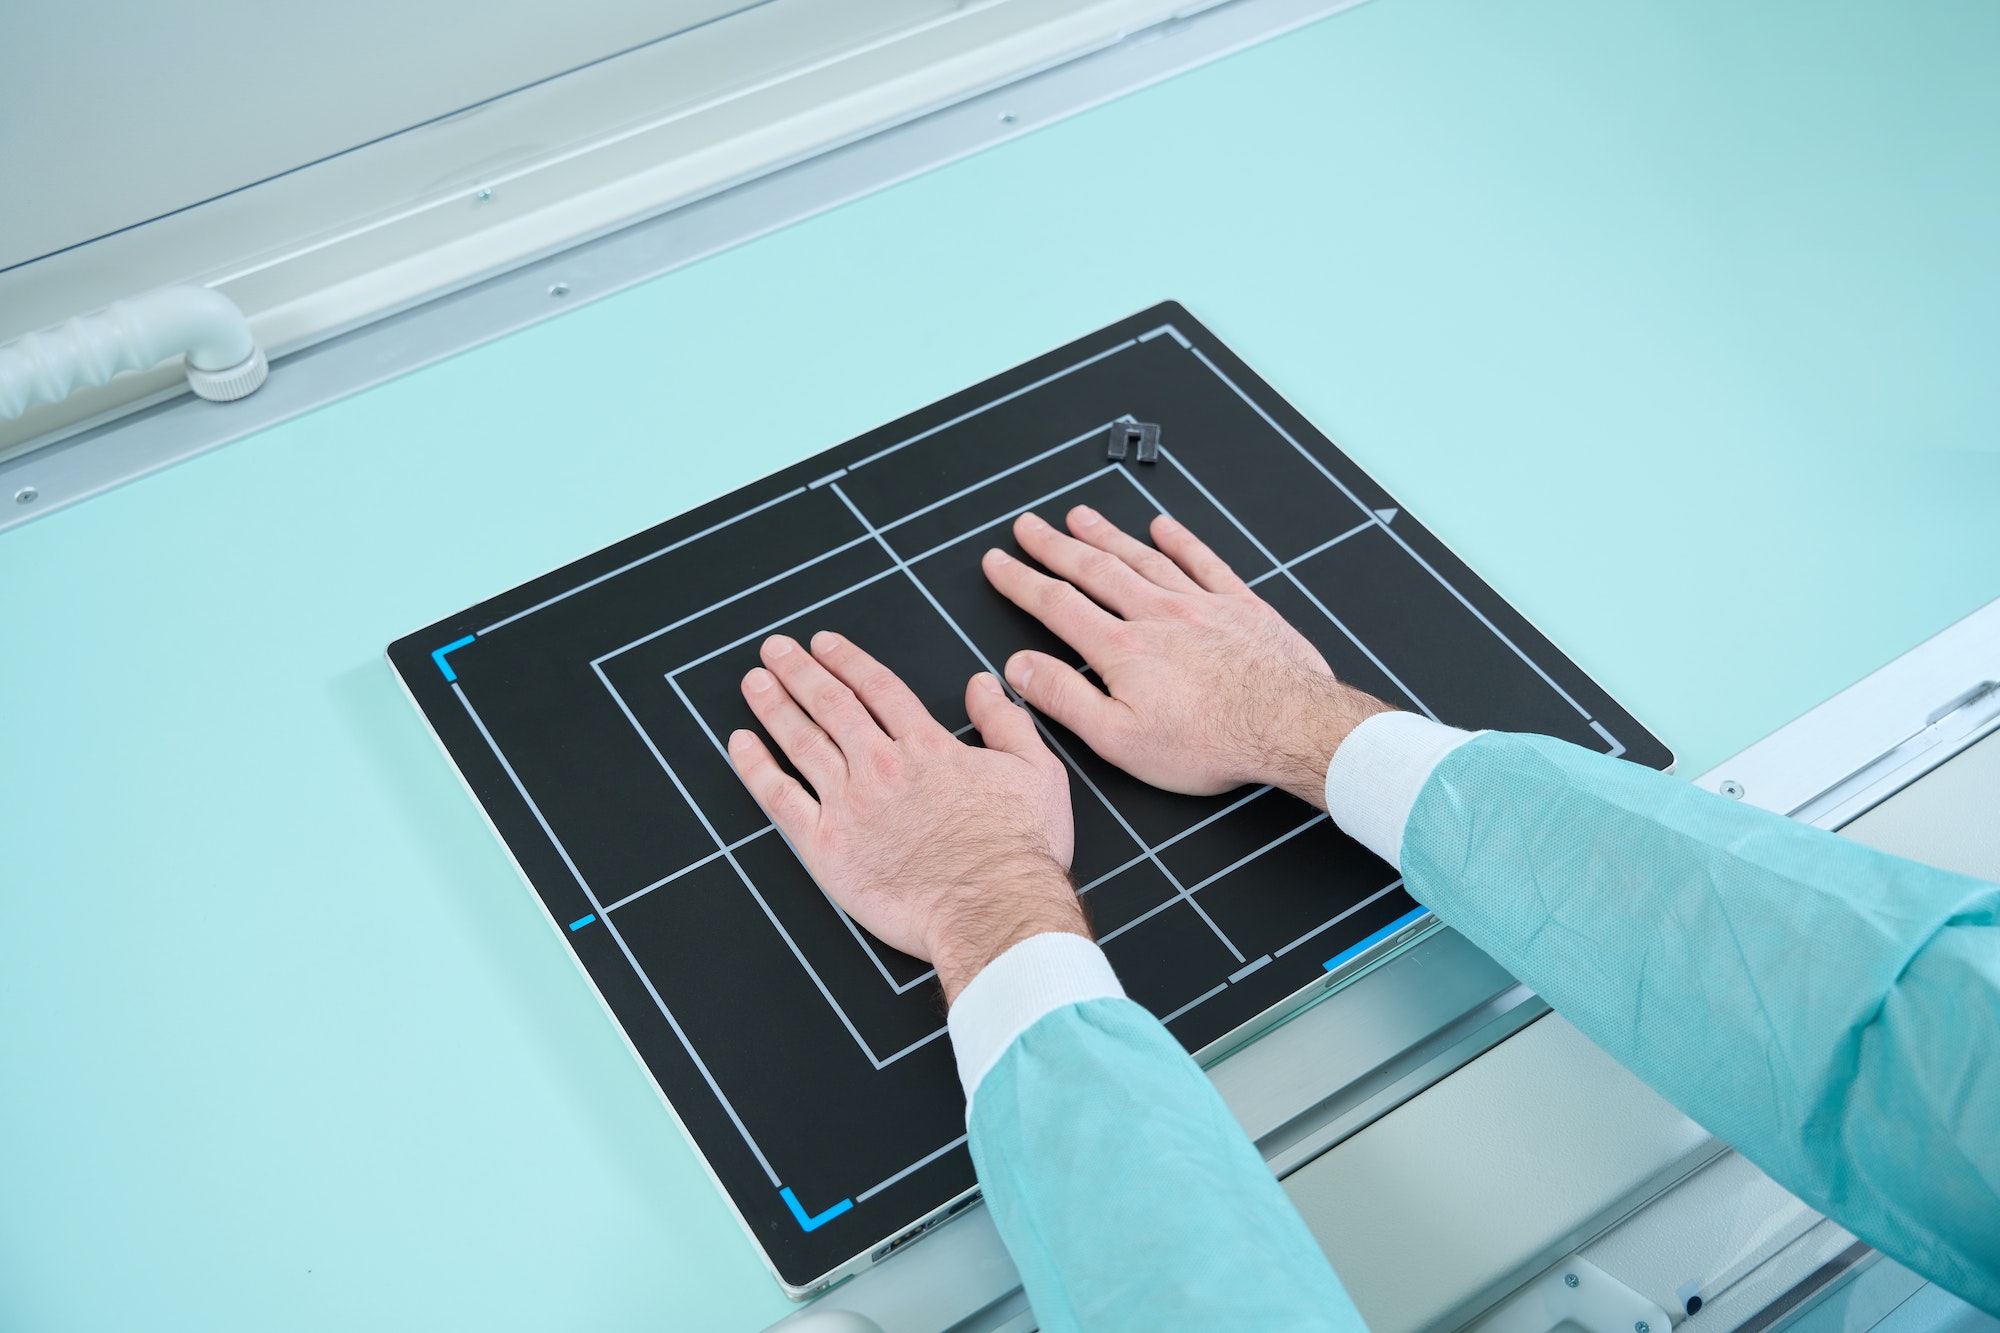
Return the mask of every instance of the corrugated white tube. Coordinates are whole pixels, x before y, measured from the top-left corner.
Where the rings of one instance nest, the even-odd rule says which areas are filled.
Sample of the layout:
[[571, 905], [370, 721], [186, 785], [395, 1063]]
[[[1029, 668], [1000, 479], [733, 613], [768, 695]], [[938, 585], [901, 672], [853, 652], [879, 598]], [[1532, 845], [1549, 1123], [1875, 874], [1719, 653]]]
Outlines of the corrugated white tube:
[[28, 334], [0, 346], [0, 419], [18, 418], [36, 403], [60, 401], [77, 387], [102, 385], [122, 371], [148, 369], [176, 355], [183, 355], [191, 388], [203, 398], [224, 402], [249, 395], [266, 380], [269, 366], [242, 313], [228, 297], [200, 286], [182, 285], [117, 302], [102, 311], [70, 319], [56, 328]]

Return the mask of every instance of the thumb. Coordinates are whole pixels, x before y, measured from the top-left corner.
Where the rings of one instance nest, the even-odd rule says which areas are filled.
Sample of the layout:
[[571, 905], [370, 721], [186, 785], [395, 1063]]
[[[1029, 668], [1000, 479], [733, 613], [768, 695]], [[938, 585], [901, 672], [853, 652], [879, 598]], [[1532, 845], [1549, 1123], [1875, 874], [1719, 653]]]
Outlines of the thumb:
[[1037, 651], [1020, 651], [1005, 664], [1008, 681], [1029, 703], [1074, 733], [1099, 754], [1104, 754], [1115, 730], [1128, 712], [1126, 706], [1111, 698], [1066, 662]]
[[1025, 758], [1048, 757], [1049, 753], [1029, 713], [1009, 700], [999, 682], [990, 673], [982, 672], [973, 676], [968, 683], [966, 698], [967, 715], [977, 728], [986, 747]]

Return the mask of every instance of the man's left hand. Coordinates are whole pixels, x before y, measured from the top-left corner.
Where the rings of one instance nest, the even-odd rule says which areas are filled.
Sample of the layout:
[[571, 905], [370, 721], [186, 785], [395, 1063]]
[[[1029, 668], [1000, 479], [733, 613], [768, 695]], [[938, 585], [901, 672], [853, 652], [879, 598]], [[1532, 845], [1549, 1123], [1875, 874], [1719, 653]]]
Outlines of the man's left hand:
[[1068, 872], [1074, 838], [1066, 770], [1042, 740], [1028, 712], [1010, 701], [994, 677], [981, 672], [968, 683], [965, 705], [987, 748], [965, 745], [936, 721], [908, 686], [869, 654], [835, 633], [814, 635], [810, 653], [790, 637], [774, 636], [761, 645], [762, 666], [744, 676], [742, 693], [757, 717], [813, 791], [785, 772], [756, 733], [741, 729], [730, 736], [729, 753], [743, 781], [831, 899], [887, 944], [934, 963], [947, 1003], [991, 960], [1022, 939], [1054, 930], [1089, 936]]

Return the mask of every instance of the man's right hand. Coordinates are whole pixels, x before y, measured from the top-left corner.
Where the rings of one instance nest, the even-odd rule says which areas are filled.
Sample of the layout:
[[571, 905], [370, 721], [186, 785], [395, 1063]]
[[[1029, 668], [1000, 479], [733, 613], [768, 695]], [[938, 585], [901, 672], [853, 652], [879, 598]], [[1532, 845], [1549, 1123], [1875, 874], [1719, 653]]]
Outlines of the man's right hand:
[[1164, 515], [1151, 524], [1157, 549], [1122, 531], [1093, 510], [1079, 505], [1067, 515], [1068, 536], [1030, 512], [1017, 519], [1013, 532], [1024, 550], [1059, 577], [1050, 577], [994, 548], [983, 557], [984, 572], [998, 590], [1077, 650], [1103, 683], [1102, 689], [1066, 662], [1032, 650], [1016, 653], [1005, 666], [1006, 678], [1028, 702], [1075, 733], [1105, 759], [1154, 786], [1190, 794], [1213, 794], [1256, 782], [1278, 787], [1323, 807], [1325, 774], [1333, 752], [1357, 724], [1390, 706], [1337, 680], [1322, 655], [1185, 527]]

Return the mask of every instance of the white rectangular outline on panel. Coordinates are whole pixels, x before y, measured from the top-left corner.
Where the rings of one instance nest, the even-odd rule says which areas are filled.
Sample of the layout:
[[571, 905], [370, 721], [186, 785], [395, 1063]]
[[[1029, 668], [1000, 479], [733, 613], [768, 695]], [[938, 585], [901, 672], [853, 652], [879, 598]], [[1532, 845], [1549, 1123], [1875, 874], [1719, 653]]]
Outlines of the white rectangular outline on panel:
[[[664, 673], [682, 706], [702, 730], [718, 753], [727, 761], [727, 749], [679, 684], [678, 675], [769, 633], [788, 622], [901, 571], [985, 669], [999, 678], [999, 672], [911, 569], [912, 565], [1008, 521], [1012, 517], [1113, 472], [1123, 477], [1160, 514], [1170, 512], [1128, 469], [1110, 463], [1031, 501], [932, 546], [907, 560], [885, 538], [889, 531], [1019, 471], [1102, 434], [1107, 422], [883, 525], [876, 525], [831, 476], [820, 483], [832, 492], [866, 530], [863, 535], [793, 567], [792, 573], [873, 539], [893, 562], [892, 569], [879, 572]], [[1194, 897], [1201, 889], [1324, 819], [1325, 815], [1304, 822], [1257, 851], [1190, 888], [1181, 882], [1158, 855], [1164, 848], [1239, 807], [1262, 792], [1256, 792], [1158, 844], [1150, 844], [1139, 835], [1122, 813], [1083, 771], [1072, 756], [1037, 717], [1036, 725], [1046, 741], [1141, 850], [1122, 866], [1078, 890], [1080, 895], [1141, 861], [1151, 860], [1174, 891], [1173, 896], [1100, 938], [1106, 943], [1179, 902], [1185, 902], [1240, 964], [1247, 958]], [[1307, 598], [1420, 708], [1425, 706], [1328, 608], [1290, 575], [1291, 567], [1379, 522], [1371, 512], [1367, 520], [1289, 561], [1280, 561], [1186, 466], [1162, 449], [1162, 458], [1177, 470], [1223, 518], [1237, 528], [1259, 551], [1272, 567], [1258, 581], [1284, 574]], [[789, 933], [731, 855], [730, 862], [795, 957], [872, 1065], [879, 1070], [945, 1032], [942, 1027], [902, 1050], [885, 1057], [876, 1054]], [[672, 770], [602, 670], [603, 661], [771, 585], [787, 576], [782, 574], [767, 579], [593, 660], [592, 665], [628, 720], [641, 734], [648, 748], [669, 775], [685, 801], [693, 805], [694, 799]], [[935, 974], [933, 969], [905, 983], [896, 983], [865, 935], [837, 903], [833, 905], [841, 920], [893, 991], [902, 994]], [[1335, 923], [1329, 920], [1303, 938], [1309, 938]], [[720, 842], [704, 813], [701, 821]], [[1256, 969], [1251, 966], [1238, 972], [1240, 979]], [[720, 847], [704, 861], [726, 854]], [[627, 902], [648, 890], [641, 890], [620, 902]], [[1376, 901], [1386, 890], [1374, 894], [1367, 902]], [[747, 836], [756, 837], [767, 828]]]
[[[1108, 357], [1166, 334], [1188, 351], [1366, 516], [1364, 521], [1289, 561], [1281, 561], [1186, 468], [1163, 447], [1160, 454], [1273, 565], [1248, 582], [1253, 586], [1275, 577], [1284, 577], [1426, 714], [1435, 715], [1292, 573], [1294, 567], [1370, 527], [1379, 527], [1585, 720], [1620, 755], [1626, 748], [1537, 663], [1255, 400], [1169, 322], [909, 437], [803, 487], [798, 487], [516, 612], [478, 631], [482, 636], [798, 496], [829, 486], [866, 530], [862, 535], [590, 661], [591, 668], [717, 846], [715, 851], [607, 906], [599, 901], [456, 681], [451, 689], [775, 1188], [780, 1179], [609, 917], [609, 912], [718, 859], [726, 859], [876, 1070], [945, 1033], [942, 1027], [884, 1061], [875, 1056], [735, 858], [736, 850], [773, 829], [769, 824], [732, 843], [725, 843], [604, 673], [603, 662], [843, 552], [873, 541], [893, 560], [892, 567], [785, 618], [790, 620], [898, 572], [908, 578], [982, 665], [999, 679], [999, 673], [916, 575], [910, 566], [1069, 490], [1116, 470], [1161, 514], [1169, 512], [1126, 467], [1105, 467], [1004, 516], [905, 559], [886, 541], [886, 532], [1098, 435], [1111, 423], [1099, 426], [880, 527], [868, 519], [837, 484], [844, 475]], [[1155, 846], [1145, 842], [1036, 717], [1037, 730], [1142, 850], [1136, 857], [1078, 889], [1080, 896], [1147, 859], [1158, 867], [1176, 895], [1100, 939], [1105, 942], [1182, 900], [1195, 910], [1241, 963], [1244, 956], [1191, 896], [1324, 819], [1321, 814], [1189, 889], [1159, 860], [1159, 852], [1270, 790], [1262, 787]], [[1282, 956], [1403, 885], [1399, 878], [1269, 955]], [[962, 1135], [853, 1198], [861, 1203], [966, 1141]], [[747, 641], [753, 634], [668, 673], [675, 692], [714, 744], [724, 749], [672, 677]], [[1167, 1016], [1169, 1022], [1229, 987], [1226, 981]], [[1261, 958], [1234, 973], [1232, 982], [1260, 970]], [[866, 942], [843, 911], [842, 917], [866, 949]]]

